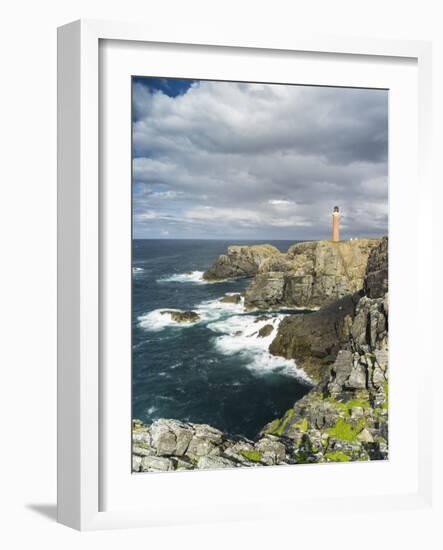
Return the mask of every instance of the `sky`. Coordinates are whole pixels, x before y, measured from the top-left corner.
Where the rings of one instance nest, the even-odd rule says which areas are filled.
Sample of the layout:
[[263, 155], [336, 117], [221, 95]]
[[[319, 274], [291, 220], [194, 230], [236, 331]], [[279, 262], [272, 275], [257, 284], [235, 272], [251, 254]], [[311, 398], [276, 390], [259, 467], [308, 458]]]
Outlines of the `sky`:
[[191, 80], [164, 78], [133, 77], [132, 95], [133, 163], [133, 238], [190, 238], [279, 240], [329, 239], [331, 234], [331, 214], [335, 205], [340, 207], [342, 238], [377, 237], [388, 233], [388, 91], [382, 90]]

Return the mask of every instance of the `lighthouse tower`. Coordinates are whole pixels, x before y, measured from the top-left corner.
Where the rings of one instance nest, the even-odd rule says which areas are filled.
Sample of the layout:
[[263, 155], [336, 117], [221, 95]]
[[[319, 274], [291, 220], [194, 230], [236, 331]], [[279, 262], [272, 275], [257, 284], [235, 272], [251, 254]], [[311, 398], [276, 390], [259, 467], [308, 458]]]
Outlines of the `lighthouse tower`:
[[337, 242], [340, 240], [340, 215], [338, 206], [335, 206], [333, 211], [332, 218], [332, 241]]

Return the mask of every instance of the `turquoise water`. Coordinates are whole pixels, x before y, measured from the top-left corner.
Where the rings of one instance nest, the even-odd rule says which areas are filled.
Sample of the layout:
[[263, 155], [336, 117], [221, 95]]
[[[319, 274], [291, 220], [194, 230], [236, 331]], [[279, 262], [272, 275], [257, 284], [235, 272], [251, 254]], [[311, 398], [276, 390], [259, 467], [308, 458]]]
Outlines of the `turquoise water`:
[[[250, 282], [247, 278], [215, 283], [203, 283], [202, 273], [231, 244], [254, 244], [250, 241], [190, 240], [133, 240], [133, 416], [149, 423], [158, 418], [171, 418], [199, 423], [207, 423], [228, 433], [254, 437], [266, 423], [280, 416], [311, 388], [293, 362], [270, 356], [267, 349], [283, 316], [293, 312], [283, 311], [272, 313], [272, 320], [256, 322], [261, 312], [245, 314], [241, 305], [223, 304], [217, 300], [226, 293], [242, 292]], [[161, 315], [161, 309], [193, 310], [199, 313], [201, 320], [189, 326], [174, 324], [169, 315]], [[258, 329], [270, 321], [275, 326], [273, 334], [267, 338], [257, 338]], [[293, 241], [270, 242], [285, 252]]]

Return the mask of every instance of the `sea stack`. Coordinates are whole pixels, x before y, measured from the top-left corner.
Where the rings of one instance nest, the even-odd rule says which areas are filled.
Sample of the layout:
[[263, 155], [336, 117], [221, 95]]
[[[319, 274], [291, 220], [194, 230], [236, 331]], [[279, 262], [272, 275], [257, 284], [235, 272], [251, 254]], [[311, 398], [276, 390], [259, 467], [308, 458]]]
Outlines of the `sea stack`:
[[335, 206], [333, 211], [332, 218], [332, 241], [337, 242], [340, 240], [340, 215], [338, 206]]

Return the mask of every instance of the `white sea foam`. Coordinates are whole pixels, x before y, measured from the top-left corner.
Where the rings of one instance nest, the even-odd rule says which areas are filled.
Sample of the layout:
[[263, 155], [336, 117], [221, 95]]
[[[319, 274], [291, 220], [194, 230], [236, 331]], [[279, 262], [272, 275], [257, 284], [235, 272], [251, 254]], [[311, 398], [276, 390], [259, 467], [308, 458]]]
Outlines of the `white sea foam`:
[[[242, 313], [244, 310], [244, 299], [242, 296], [239, 303], [229, 303], [223, 302], [219, 299], [204, 301], [197, 306], [196, 311], [205, 321], [214, 321], [238, 313]], [[234, 295], [237, 293], [226, 293], [229, 295]]]
[[179, 283], [202, 284], [214, 284], [224, 282], [232, 282], [233, 280], [225, 279], [227, 280], [222, 280], [208, 281], [203, 278], [204, 271], [191, 271], [187, 272], [178, 274], [174, 274], [166, 277], [162, 277], [156, 281], [159, 283], [165, 283], [172, 282]]
[[138, 274], [143, 272], [145, 270], [141, 267], [132, 267], [132, 273], [134, 274]]
[[204, 271], [194, 271], [178, 274], [174, 274], [167, 277], [158, 278], [158, 282], [163, 283], [172, 282], [187, 283], [200, 284], [204, 284], [207, 282], [203, 278]]
[[[196, 308], [191, 309], [199, 315], [200, 319], [191, 323], [178, 323], [165, 311], [181, 311], [181, 310], [170, 308], [157, 309], [142, 315], [138, 317], [139, 326], [151, 332], [157, 332], [169, 327], [181, 327], [185, 328], [199, 323], [215, 321], [221, 318], [225, 318], [236, 313], [242, 313], [244, 309], [244, 300], [241, 296], [241, 300], [238, 304], [232, 303], [224, 303], [217, 299], [205, 301], [199, 304]], [[228, 293], [232, 295], [237, 293]]]
[[[306, 373], [297, 367], [295, 361], [271, 355], [268, 350], [270, 344], [276, 335], [279, 324], [286, 315], [278, 314], [267, 319], [259, 320], [254, 315], [235, 315], [210, 323], [207, 327], [220, 335], [215, 338], [215, 346], [218, 351], [226, 355], [239, 354], [248, 359], [248, 367], [256, 373], [261, 374], [274, 370], [282, 371], [286, 374], [294, 376], [307, 383], [311, 382]], [[269, 324], [275, 328], [268, 336], [262, 337], [258, 335], [260, 329]]]
[[138, 317], [139, 326], [149, 331], [153, 332], [157, 332], [162, 330], [167, 327], [187, 327], [195, 325], [198, 321], [190, 323], [178, 323], [172, 319], [171, 315], [164, 312], [169, 311], [181, 311], [176, 309], [169, 308], [167, 309], [157, 309], [147, 313]]

